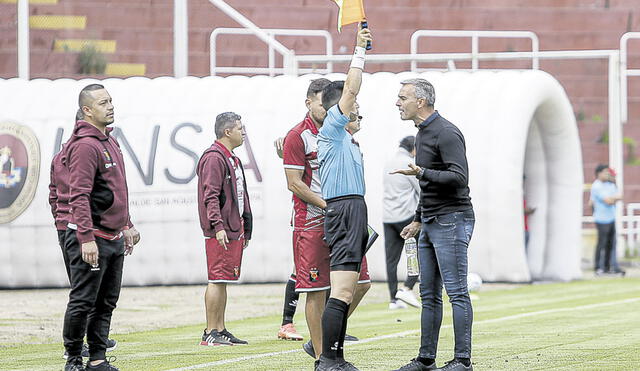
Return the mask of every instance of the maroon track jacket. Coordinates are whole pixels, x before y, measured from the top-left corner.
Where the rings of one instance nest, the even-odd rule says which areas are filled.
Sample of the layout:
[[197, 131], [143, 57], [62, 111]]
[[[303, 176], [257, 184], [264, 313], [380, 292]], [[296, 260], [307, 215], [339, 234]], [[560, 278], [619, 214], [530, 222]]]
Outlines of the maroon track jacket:
[[78, 121], [71, 138], [65, 147], [63, 161], [69, 172], [69, 186], [70, 222], [77, 226], [77, 238], [81, 244], [95, 240], [93, 230], [99, 230], [116, 235], [127, 226], [131, 227], [128, 205], [128, 192], [123, 157], [117, 142], [110, 134], [113, 128], [107, 128], [105, 135], [86, 121]]
[[[252, 217], [245, 177], [244, 188], [244, 211], [241, 217], [238, 208], [238, 200], [236, 186], [236, 177], [229, 158], [233, 156], [224, 145], [216, 141], [211, 147], [204, 152], [199, 161], [196, 172], [198, 176], [198, 208], [201, 227], [205, 237], [215, 237], [216, 233], [224, 229], [229, 240], [237, 240], [243, 237], [247, 240], [251, 240], [252, 224]], [[239, 159], [238, 163], [244, 174], [244, 170]]]
[[59, 230], [66, 230], [70, 215], [69, 194], [68, 178], [69, 174], [67, 169], [63, 163], [63, 157], [64, 147], [52, 158], [50, 173], [49, 196], [49, 203], [51, 207], [51, 211], [55, 221], [56, 229]]

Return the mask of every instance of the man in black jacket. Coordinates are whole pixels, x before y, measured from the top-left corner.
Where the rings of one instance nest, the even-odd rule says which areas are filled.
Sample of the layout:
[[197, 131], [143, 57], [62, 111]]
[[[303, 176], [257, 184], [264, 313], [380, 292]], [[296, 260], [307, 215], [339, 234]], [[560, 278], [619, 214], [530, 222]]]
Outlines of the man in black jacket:
[[[457, 127], [442, 117], [434, 110], [435, 94], [433, 86], [425, 79], [410, 79], [402, 82], [402, 87], [398, 95], [397, 105], [403, 120], [412, 120], [418, 129], [416, 140], [416, 165], [409, 163], [409, 169], [397, 170], [392, 173], [418, 177], [421, 190], [420, 201], [413, 222], [404, 228], [401, 234], [404, 239], [415, 236], [421, 230], [418, 245], [418, 254], [420, 269], [420, 290], [422, 301], [421, 332], [421, 345], [418, 357], [398, 370], [405, 371], [437, 370], [456, 371], [471, 371], [471, 353], [472, 307], [467, 287], [467, 250], [474, 226], [474, 214], [469, 195], [468, 170], [464, 137]], [[442, 287], [443, 283], [452, 304], [455, 339], [455, 358], [440, 369], [435, 362], [439, 332], [442, 320]]]

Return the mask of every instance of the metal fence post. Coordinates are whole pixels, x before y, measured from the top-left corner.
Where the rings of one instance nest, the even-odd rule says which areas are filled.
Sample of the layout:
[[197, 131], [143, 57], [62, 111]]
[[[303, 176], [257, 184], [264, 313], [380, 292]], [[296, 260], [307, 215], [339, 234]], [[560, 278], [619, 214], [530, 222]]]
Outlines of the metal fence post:
[[174, 0], [174, 36], [173, 34], [174, 48], [173, 58], [174, 64], [174, 77], [178, 78], [188, 76], [188, 9], [187, 0]]
[[22, 79], [29, 80], [30, 76], [30, 56], [29, 39], [30, 41], [29, 32], [29, 0], [18, 0], [17, 7], [18, 35], [17, 33], [18, 49], [18, 77]]

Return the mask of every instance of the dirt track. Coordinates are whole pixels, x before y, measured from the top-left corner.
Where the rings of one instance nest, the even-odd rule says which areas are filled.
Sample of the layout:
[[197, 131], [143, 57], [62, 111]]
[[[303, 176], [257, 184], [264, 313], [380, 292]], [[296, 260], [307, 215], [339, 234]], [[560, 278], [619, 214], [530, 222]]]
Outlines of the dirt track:
[[[204, 285], [198, 286], [146, 287], [123, 288], [117, 308], [114, 313], [112, 324], [112, 333], [124, 333], [196, 324], [200, 323], [204, 325]], [[68, 297], [68, 289], [53, 289], [51, 290], [0, 290], [0, 346], [14, 343], [48, 343], [61, 341], [62, 323]], [[266, 284], [254, 285], [244, 284], [242, 285], [229, 285], [229, 298], [226, 319], [230, 321], [251, 317], [278, 314], [282, 312], [284, 284]], [[366, 303], [381, 302], [386, 300], [386, 284], [375, 284], [365, 298]], [[297, 314], [296, 321], [304, 321], [304, 315]], [[303, 313], [303, 299], [298, 312]], [[274, 334], [277, 330], [279, 323], [274, 323]]]

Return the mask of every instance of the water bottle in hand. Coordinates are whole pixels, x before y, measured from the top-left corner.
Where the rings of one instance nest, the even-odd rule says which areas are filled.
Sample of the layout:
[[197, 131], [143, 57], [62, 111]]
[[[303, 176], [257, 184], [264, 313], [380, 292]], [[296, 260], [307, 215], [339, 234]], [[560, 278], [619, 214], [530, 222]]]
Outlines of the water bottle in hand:
[[405, 240], [404, 247], [407, 259], [407, 276], [419, 276], [419, 266], [417, 254], [417, 244], [415, 238], [412, 237]]

